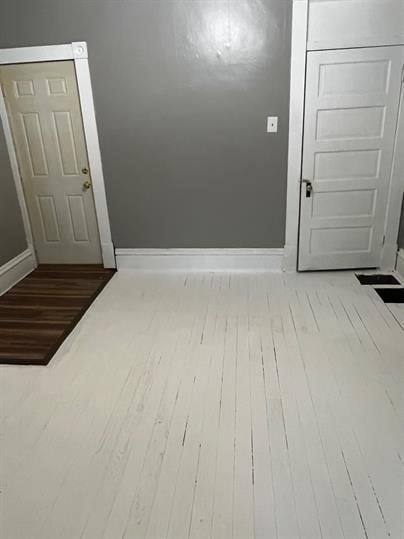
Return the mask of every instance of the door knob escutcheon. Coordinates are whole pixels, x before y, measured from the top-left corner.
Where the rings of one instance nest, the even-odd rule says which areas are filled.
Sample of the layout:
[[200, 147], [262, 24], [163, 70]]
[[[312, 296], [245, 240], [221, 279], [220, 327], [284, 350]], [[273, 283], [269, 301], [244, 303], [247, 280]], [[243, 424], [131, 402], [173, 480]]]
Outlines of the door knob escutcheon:
[[310, 198], [313, 190], [312, 182], [309, 180], [303, 179], [302, 182], [306, 184], [306, 198]]

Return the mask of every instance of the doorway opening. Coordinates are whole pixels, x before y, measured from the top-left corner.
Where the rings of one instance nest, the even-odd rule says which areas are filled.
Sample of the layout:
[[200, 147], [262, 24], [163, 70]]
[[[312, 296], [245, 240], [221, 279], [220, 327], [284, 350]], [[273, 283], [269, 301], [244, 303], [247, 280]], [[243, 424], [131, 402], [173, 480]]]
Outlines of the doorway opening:
[[4, 130], [29, 248], [33, 253], [37, 264], [102, 264], [106, 268], [116, 268], [107, 206], [88, 62], [86, 42], [63, 45], [0, 50], [0, 79], [2, 91], [0, 95], [0, 114]]
[[[360, 268], [375, 267], [385, 272], [400, 271], [397, 264], [397, 242], [403, 186], [402, 181], [404, 167], [402, 151], [403, 115], [402, 71], [404, 64], [404, 44], [401, 32], [389, 31], [389, 23], [393, 27], [397, 19], [394, 10], [386, 16], [385, 32], [378, 32], [384, 5], [379, 1], [372, 7], [362, 5], [360, 10], [353, 4], [335, 2], [334, 7], [341, 20], [353, 18], [351, 28], [357, 27], [354, 33], [332, 32], [332, 24], [324, 34], [323, 28], [327, 21], [325, 13], [317, 4], [310, 6], [309, 0], [297, 0], [293, 2], [287, 193], [286, 232], [283, 268], [287, 271]], [[310, 111], [306, 110], [307, 103], [311, 107], [312, 119], [311, 133], [307, 133], [307, 122]], [[370, 22], [364, 35], [360, 22], [366, 13]], [[340, 176], [340, 171], [349, 173], [341, 178], [353, 195], [343, 192]], [[305, 144], [311, 136], [312, 159], [308, 159]], [[383, 186], [370, 183], [378, 178], [385, 182]], [[340, 159], [343, 150], [348, 159]], [[360, 155], [365, 156], [369, 159], [355, 159]], [[390, 161], [386, 166], [386, 157], [389, 153]], [[355, 171], [355, 166], [361, 166], [362, 170]], [[306, 226], [304, 231], [301, 225], [303, 220]], [[314, 172], [321, 173], [321, 177], [316, 177]], [[369, 185], [359, 185], [362, 180]]]
[[307, 58], [301, 191], [298, 270], [352, 269], [357, 268], [379, 268], [387, 254], [386, 249], [397, 240], [397, 235], [386, 243], [387, 230], [393, 228], [390, 194], [393, 180], [393, 172], [399, 116], [402, 72], [404, 60], [404, 45], [347, 49], [308, 51]]

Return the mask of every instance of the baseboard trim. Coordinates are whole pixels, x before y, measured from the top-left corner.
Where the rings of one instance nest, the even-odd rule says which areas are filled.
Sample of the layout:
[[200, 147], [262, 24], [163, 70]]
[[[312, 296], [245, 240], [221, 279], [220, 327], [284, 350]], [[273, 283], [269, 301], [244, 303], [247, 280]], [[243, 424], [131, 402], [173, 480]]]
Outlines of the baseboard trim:
[[383, 247], [382, 259], [381, 260], [380, 269], [385, 272], [390, 272], [394, 270], [397, 256], [397, 242], [389, 244], [386, 243]]
[[31, 249], [27, 249], [0, 267], [0, 295], [2, 295], [13, 286], [16, 284], [32, 271], [36, 268], [35, 260]]
[[265, 271], [281, 271], [284, 249], [197, 249], [192, 248], [188, 249], [116, 249], [115, 252], [118, 270], [127, 269], [159, 271]]
[[396, 270], [395, 270], [403, 282], [404, 282], [404, 249], [400, 249], [397, 254]]
[[108, 243], [101, 243], [101, 248], [104, 268], [112, 269], [116, 268], [116, 264], [114, 247], [112, 243], [110, 242]]
[[297, 271], [296, 265], [297, 257], [297, 246], [293, 245], [285, 245], [282, 266], [283, 271], [291, 273]]

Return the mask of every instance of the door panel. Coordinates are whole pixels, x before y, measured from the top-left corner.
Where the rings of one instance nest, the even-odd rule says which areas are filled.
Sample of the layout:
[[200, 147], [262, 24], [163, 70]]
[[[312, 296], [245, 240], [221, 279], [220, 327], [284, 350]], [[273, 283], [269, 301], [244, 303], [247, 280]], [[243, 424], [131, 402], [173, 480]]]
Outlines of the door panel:
[[312, 213], [312, 217], [325, 218], [354, 217], [359, 215], [369, 217], [373, 215], [374, 210], [375, 194], [374, 190], [360, 190], [354, 191], [352, 190], [348, 199], [344, 192], [339, 191], [335, 192], [319, 192], [313, 198]]
[[390, 60], [380, 60], [378, 61], [373, 61], [330, 63], [320, 65], [319, 80], [319, 97], [331, 96], [352, 95], [356, 94], [361, 95], [368, 93], [386, 93], [389, 78]]
[[38, 201], [39, 211], [44, 238], [46, 242], [60, 242], [60, 235], [58, 222], [56, 212], [54, 197], [50, 196], [38, 196], [37, 199]]
[[82, 171], [89, 171], [74, 65], [72, 61], [65, 61], [4, 66], [0, 67], [0, 77], [16, 148], [38, 259], [42, 263], [101, 263], [101, 256], [98, 229], [92, 192], [83, 185], [91, 180], [90, 175]]
[[404, 46], [307, 52], [307, 68], [302, 178], [311, 182], [312, 193], [306, 191], [306, 183], [302, 183], [299, 252], [299, 270], [358, 268], [380, 266], [388, 191], [390, 179], [404, 57]]
[[64, 112], [53, 112], [53, 123], [60, 162], [59, 164], [64, 176], [73, 175], [77, 175], [79, 174], [74, 137], [70, 112]]
[[88, 232], [87, 223], [84, 204], [83, 203], [83, 197], [80, 195], [71, 195], [68, 197], [70, 221], [72, 228], [73, 236], [75, 241], [88, 241]]
[[43, 137], [39, 114], [35, 113], [22, 113], [20, 116], [22, 132], [26, 142], [28, 162], [31, 170], [32, 176], [48, 176], [48, 167], [45, 153]]
[[357, 179], [360, 180], [364, 178], [374, 179], [378, 178], [380, 165], [380, 150], [363, 150], [349, 151], [342, 150], [333, 152], [319, 152], [315, 154], [314, 173], [313, 179], [319, 182], [330, 180], [337, 180], [341, 182], [345, 180], [352, 182]]
[[352, 139], [360, 139], [376, 137], [381, 137], [383, 132], [385, 113], [385, 107], [364, 107], [360, 108], [318, 110], [316, 123], [317, 125], [316, 140], [327, 140], [329, 141], [337, 139], [343, 140]]
[[339, 228], [335, 227], [327, 229], [313, 229], [310, 240], [310, 250], [313, 254], [320, 253], [320, 254], [325, 253], [331, 254], [333, 253], [344, 252], [348, 250], [367, 251], [369, 248], [371, 236], [371, 231], [370, 227], [366, 226], [364, 227], [356, 227], [351, 229], [349, 235], [346, 234], [346, 228]]

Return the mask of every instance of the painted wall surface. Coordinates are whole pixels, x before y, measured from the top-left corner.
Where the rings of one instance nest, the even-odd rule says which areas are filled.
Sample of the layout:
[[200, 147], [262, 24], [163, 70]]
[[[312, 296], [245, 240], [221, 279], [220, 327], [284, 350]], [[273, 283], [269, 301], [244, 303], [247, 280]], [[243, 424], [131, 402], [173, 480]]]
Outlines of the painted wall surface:
[[25, 250], [27, 246], [24, 229], [18, 202], [14, 181], [10, 164], [2, 126], [0, 121], [0, 266], [4, 264]]
[[[0, 48], [49, 44], [87, 40], [113, 238], [116, 247], [284, 247], [289, 87], [291, 0], [144, 0], [128, 1], [106, 0], [91, 1], [75, 0], [2, 0], [0, 27]], [[279, 115], [279, 133], [266, 134], [267, 115]], [[0, 168], [8, 167], [2, 158]]]

